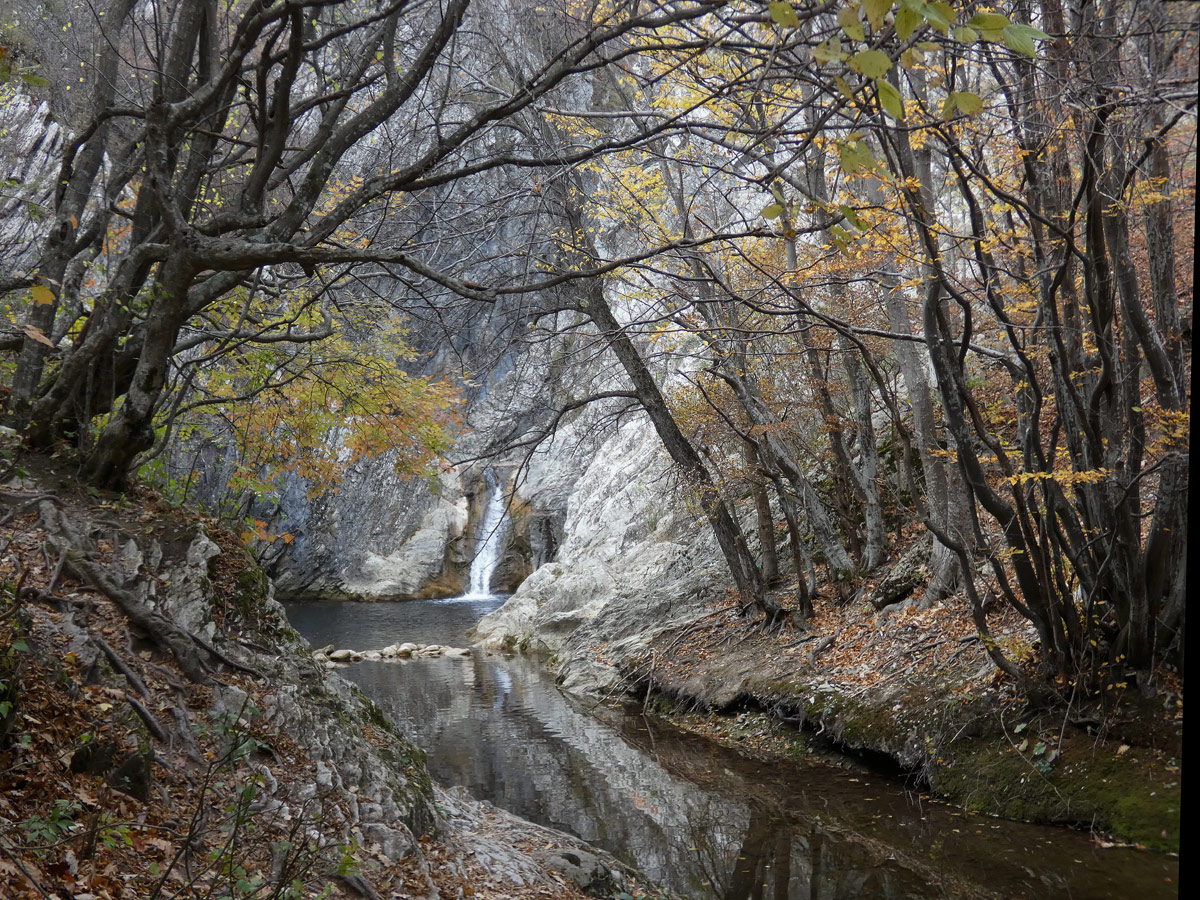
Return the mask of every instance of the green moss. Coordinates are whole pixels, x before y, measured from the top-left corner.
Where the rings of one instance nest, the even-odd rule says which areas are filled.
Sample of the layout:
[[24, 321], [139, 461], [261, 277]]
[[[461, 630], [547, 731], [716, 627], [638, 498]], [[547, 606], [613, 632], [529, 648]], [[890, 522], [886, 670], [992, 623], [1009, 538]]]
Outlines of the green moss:
[[1155, 849], [1179, 851], [1180, 803], [1178, 776], [1150, 751], [1119, 752], [1121, 747], [1098, 742], [1084, 734], [1070, 734], [1060, 749], [1060, 755], [1051, 762], [1018, 751], [1006, 738], [982, 738], [956, 741], [948, 753], [932, 761], [929, 776], [934, 790], [971, 809], [1021, 820], [1072, 824], [1112, 833], [1118, 839]]
[[235, 596], [235, 608], [244, 620], [251, 620], [257, 611], [261, 609], [268, 595], [269, 583], [268, 577], [264, 570], [255, 563], [251, 563], [237, 575], [237, 588]]
[[368, 721], [373, 725], [391, 734], [397, 734], [395, 726], [386, 716], [378, 705], [360, 692], [356, 691], [361, 702]]
[[1042, 724], [1032, 722], [1017, 734], [1002, 727], [995, 709], [982, 699], [956, 694], [947, 685], [885, 698], [872, 695], [855, 696], [796, 679], [753, 690], [765, 705], [799, 710], [813, 729], [846, 748], [887, 753], [908, 766], [917, 765], [936, 793], [972, 811], [1013, 819], [1090, 827], [1113, 834], [1119, 840], [1161, 850], [1179, 850], [1180, 809], [1179, 769], [1163, 752], [1101, 741], [1075, 728], [1063, 734], [1060, 719]]

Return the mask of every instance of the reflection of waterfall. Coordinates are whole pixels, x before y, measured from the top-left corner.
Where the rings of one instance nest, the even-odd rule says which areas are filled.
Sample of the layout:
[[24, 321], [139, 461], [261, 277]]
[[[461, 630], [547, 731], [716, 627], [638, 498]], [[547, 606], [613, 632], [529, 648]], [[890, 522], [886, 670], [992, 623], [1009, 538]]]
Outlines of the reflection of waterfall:
[[467, 596], [478, 597], [488, 596], [490, 582], [499, 560], [503, 542], [505, 504], [503, 492], [492, 470], [488, 468], [485, 472], [485, 479], [489, 490], [489, 494], [477, 542], [477, 549], [470, 571], [469, 591]]

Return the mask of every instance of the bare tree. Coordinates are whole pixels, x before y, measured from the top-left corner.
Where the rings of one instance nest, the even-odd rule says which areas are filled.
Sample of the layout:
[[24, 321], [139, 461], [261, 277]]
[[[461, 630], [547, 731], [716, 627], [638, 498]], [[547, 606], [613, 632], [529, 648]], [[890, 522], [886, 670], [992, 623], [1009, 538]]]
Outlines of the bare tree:
[[[518, 114], [588, 72], [630, 52], [630, 38], [704, 15], [713, 3], [661, 4], [621, 3], [612, 11], [558, 15], [561, 27], [544, 29], [544, 43], [514, 71], [478, 68], [478, 50], [491, 21], [515, 13], [508, 7], [469, 14], [470, 0], [451, 0], [443, 5], [407, 0], [379, 4], [346, 2], [151, 3], [117, 0], [102, 6], [79, 4], [76, 14], [93, 18], [97, 64], [86, 72], [90, 96], [76, 112], [78, 128], [64, 148], [50, 223], [37, 266], [15, 281], [34, 293], [9, 402], [9, 419], [38, 447], [66, 435], [84, 447], [86, 475], [100, 484], [121, 484], [135, 456], [153, 444], [153, 423], [182, 327], [256, 273], [317, 273], [369, 263], [385, 266], [408, 279], [486, 303], [498, 296], [430, 254], [411, 251], [397, 242], [363, 241], [363, 216], [378, 216], [436, 189], [499, 168], [539, 168], [589, 158], [603, 149], [577, 140], [533, 155], [518, 148], [506, 126]], [[69, 342], [46, 346], [57, 316], [82, 296], [85, 321]], [[92, 438], [89, 428], [101, 416], [107, 419]], [[288, 338], [303, 341], [308, 335], [296, 328]]]

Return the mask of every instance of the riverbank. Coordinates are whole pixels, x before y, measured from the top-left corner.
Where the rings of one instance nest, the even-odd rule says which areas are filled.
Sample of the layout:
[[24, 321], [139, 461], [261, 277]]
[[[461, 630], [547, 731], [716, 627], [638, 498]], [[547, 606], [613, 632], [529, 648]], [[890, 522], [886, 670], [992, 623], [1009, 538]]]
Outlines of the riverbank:
[[[752, 753], [785, 758], [834, 750], [904, 776], [913, 785], [971, 811], [1025, 821], [1090, 828], [1101, 842], [1122, 842], [1178, 853], [1181, 810], [1182, 690], [1178, 681], [1165, 673], [1145, 696], [1131, 684], [1115, 684], [1108, 710], [1097, 706], [1036, 712], [1029, 707], [989, 660], [966, 611], [951, 599], [926, 611], [909, 604], [878, 612], [867, 606], [825, 607], [800, 630], [786, 629], [772, 635], [740, 617], [732, 604], [717, 605], [688, 625], [662, 631], [637, 654], [622, 656], [601, 643], [589, 648], [599, 663], [617, 667], [628, 692], [676, 724]], [[1016, 659], [1029, 655], [1035, 635], [1016, 614], [997, 609], [988, 620], [994, 636]]]
[[13, 899], [76, 896], [103, 900], [162, 896], [303, 897], [469, 897], [511, 900], [584, 897], [576, 881], [592, 880], [591, 890], [643, 892], [633, 872], [576, 839], [433, 785], [423, 755], [358, 689], [312, 660], [310, 647], [290, 628], [268, 580], [234, 536], [210, 519], [170, 507], [149, 490], [98, 496], [35, 459], [0, 491], [0, 877]]

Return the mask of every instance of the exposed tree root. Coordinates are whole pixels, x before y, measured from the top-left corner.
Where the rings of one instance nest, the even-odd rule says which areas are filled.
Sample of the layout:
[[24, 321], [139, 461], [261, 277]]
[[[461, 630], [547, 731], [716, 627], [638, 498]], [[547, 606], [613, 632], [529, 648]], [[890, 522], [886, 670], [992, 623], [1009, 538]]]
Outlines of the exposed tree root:
[[131, 687], [142, 697], [147, 700], [151, 699], [151, 694], [140, 676], [129, 667], [105, 640], [94, 633], [90, 633], [89, 637], [91, 641], [104, 655], [114, 670], [125, 677]]

